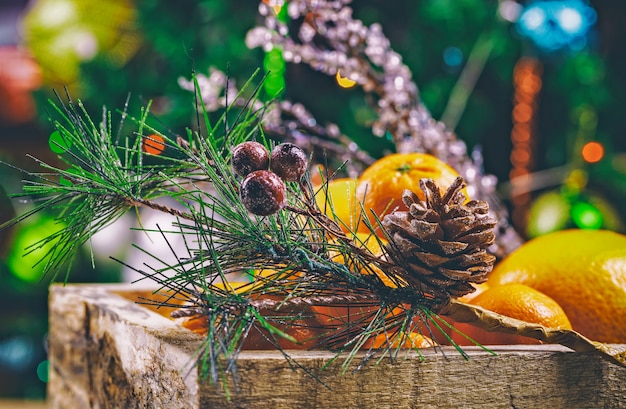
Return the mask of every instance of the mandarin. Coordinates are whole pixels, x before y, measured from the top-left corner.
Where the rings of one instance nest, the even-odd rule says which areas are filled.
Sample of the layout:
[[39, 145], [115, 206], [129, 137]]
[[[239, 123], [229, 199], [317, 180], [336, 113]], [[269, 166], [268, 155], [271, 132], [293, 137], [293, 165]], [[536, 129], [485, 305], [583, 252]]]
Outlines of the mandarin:
[[[430, 154], [415, 152], [417, 153], [398, 153], [385, 156], [368, 166], [357, 179], [356, 192], [357, 201], [363, 203], [363, 207], [371, 224], [374, 228], [379, 227], [372, 212], [381, 220], [386, 214], [390, 213], [395, 209], [408, 210], [401, 199], [404, 189], [409, 189], [419, 196], [424, 201], [424, 195], [419, 185], [420, 180], [426, 178], [434, 180], [441, 192], [443, 194], [459, 175], [457, 171], [443, 161]], [[368, 227], [361, 223], [358, 227], [362, 231]]]
[[346, 233], [356, 231], [360, 220], [361, 208], [357, 205], [356, 196], [356, 179], [352, 178], [339, 178], [329, 180], [326, 184], [319, 187], [315, 194], [315, 198], [319, 209], [332, 219], [334, 219]]
[[609, 230], [589, 230], [569, 229], [555, 232], [540, 236], [526, 242], [496, 265], [490, 274], [488, 282], [491, 287], [511, 283], [520, 283], [525, 284], [541, 292], [555, 300], [563, 309], [571, 322], [573, 329], [595, 341], [610, 343], [626, 343], [626, 258], [626, 236]]
[[438, 344], [430, 338], [418, 332], [411, 332], [403, 336], [399, 335], [391, 336], [385, 333], [381, 333], [369, 339], [364, 343], [363, 348], [369, 348], [378, 349], [386, 347], [389, 343], [389, 348], [415, 348], [420, 349], [433, 347]]
[[[388, 242], [383, 238], [381, 238], [370, 232], [357, 232], [352, 235], [353, 243], [357, 246], [368, 250], [372, 255], [381, 259], [386, 260], [386, 254], [385, 247]], [[360, 270], [361, 274], [376, 274], [382, 283], [388, 287], [394, 288], [407, 285], [398, 278], [392, 278], [384, 272], [377, 266], [371, 263], [360, 265]], [[331, 254], [332, 261], [345, 264], [350, 268], [354, 270], [350, 260], [346, 261], [341, 253]]]
[[[316, 318], [310, 306], [281, 305], [276, 309], [260, 309], [259, 313], [264, 317], [272, 317], [270, 321], [275, 328], [296, 340], [296, 342], [277, 334], [272, 336], [263, 328], [254, 328], [249, 331], [242, 344], [242, 349], [249, 350], [270, 350], [276, 348], [272, 338], [281, 349], [309, 349], [318, 343], [317, 338], [323, 333], [323, 327]], [[198, 314], [178, 320], [182, 326], [202, 336], [207, 336], [209, 321], [205, 315]], [[214, 286], [219, 289], [226, 289], [237, 294], [249, 291], [254, 287], [262, 284], [255, 282], [244, 282], [234, 281], [227, 284], [215, 282]], [[279, 301], [284, 298], [265, 294], [253, 295], [254, 299], [262, 300], [266, 299]]]
[[[469, 303], [511, 318], [542, 325], [547, 328], [572, 329], [571, 323], [562, 308], [556, 301], [544, 294], [524, 284], [511, 283], [506, 285], [491, 286], [481, 292], [468, 302]], [[541, 342], [531, 338], [495, 332], [489, 332], [469, 324], [453, 323], [454, 327], [462, 333], [451, 332], [451, 337], [458, 345], [469, 345], [474, 344], [462, 334], [483, 345], [524, 344], [536, 344]]]
[[488, 284], [492, 286], [514, 283], [526, 284], [554, 299], [564, 310], [576, 331], [596, 341], [612, 343], [626, 343], [626, 261], [626, 236], [607, 230], [572, 230], [559, 231], [538, 237], [525, 243], [495, 266], [489, 277]]
[[[338, 305], [328, 306], [311, 306], [318, 320], [322, 323], [328, 326], [336, 326], [344, 323], [357, 321], [365, 316], [374, 312], [378, 307], [345, 306], [347, 305]], [[384, 257], [384, 247], [386, 241], [372, 234], [367, 233], [357, 232], [352, 237], [354, 244], [360, 247], [365, 248], [374, 256], [380, 257]], [[364, 265], [359, 267], [360, 274], [376, 274], [384, 284], [390, 287], [398, 287], [385, 273], [376, 266], [372, 265]], [[331, 250], [331, 259], [335, 262], [345, 264], [352, 270], [356, 270], [355, 266], [350, 264], [354, 262], [350, 260], [345, 260], [343, 255], [339, 251]]]

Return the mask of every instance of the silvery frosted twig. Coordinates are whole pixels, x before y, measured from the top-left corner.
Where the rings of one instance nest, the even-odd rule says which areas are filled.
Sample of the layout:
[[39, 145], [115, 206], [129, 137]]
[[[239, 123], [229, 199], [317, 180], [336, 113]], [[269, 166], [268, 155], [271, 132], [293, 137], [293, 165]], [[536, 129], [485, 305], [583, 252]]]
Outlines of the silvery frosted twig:
[[[198, 90], [207, 111], [212, 112], [228, 105], [242, 107], [252, 102], [251, 110], [265, 110], [262, 121], [262, 125], [264, 132], [281, 140], [293, 142], [307, 151], [313, 153], [321, 164], [327, 159], [335, 160], [338, 164], [345, 162], [345, 170], [348, 176], [355, 177], [367, 166], [373, 163], [375, 159], [366, 152], [359, 148], [358, 144], [342, 133], [337, 125], [332, 123], [321, 125], [312, 114], [303, 104], [292, 102], [288, 100], [278, 100], [268, 105], [256, 99], [251, 101], [243, 96], [233, 101], [227, 98], [234, 98], [238, 94], [238, 90], [233, 80], [229, 80], [223, 72], [214, 68], [210, 68], [208, 77], [202, 74], [196, 74]], [[178, 82], [180, 87], [194, 93], [195, 89], [194, 82], [185, 78], [179, 78]]]
[[264, 24], [248, 31], [246, 42], [249, 48], [261, 47], [267, 51], [279, 46], [287, 62], [308, 64], [314, 69], [329, 75], [336, 75], [339, 69], [343, 76], [355, 81], [367, 94], [378, 116], [372, 127], [373, 134], [381, 137], [388, 133], [392, 136], [397, 152], [425, 152], [435, 155], [457, 169], [468, 184], [468, 192], [472, 197], [489, 203], [491, 212], [498, 221], [496, 241], [492, 250], [495, 255], [502, 257], [521, 245], [522, 239], [509, 223], [508, 213], [495, 191], [497, 182], [496, 176], [484, 174], [482, 167], [482, 156], [479, 150], [469, 153], [466, 145], [440, 121], [435, 120], [419, 98], [419, 91], [413, 80], [411, 71], [402, 61], [402, 57], [391, 48], [390, 42], [384, 35], [380, 24], [365, 25], [359, 20], [353, 18], [349, 0], [293, 0], [288, 3], [289, 26], [277, 19], [272, 8], [264, 3], [259, 4], [259, 12], [264, 18]]

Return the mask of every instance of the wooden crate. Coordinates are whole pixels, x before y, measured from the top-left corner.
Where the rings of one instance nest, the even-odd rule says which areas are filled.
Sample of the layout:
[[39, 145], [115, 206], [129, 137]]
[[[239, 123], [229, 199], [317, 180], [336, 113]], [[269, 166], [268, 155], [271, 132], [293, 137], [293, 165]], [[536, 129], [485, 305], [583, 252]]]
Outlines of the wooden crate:
[[272, 408], [626, 408], [626, 368], [609, 363], [595, 355], [576, 353], [557, 345], [491, 347], [496, 356], [474, 347], [464, 347], [471, 359], [465, 360], [452, 348], [444, 347], [445, 354], [423, 349], [423, 360], [412, 350], [394, 362], [385, 360], [342, 374], [338, 362], [321, 369], [335, 355], [322, 351], [291, 351], [291, 356], [320, 379], [320, 383], [303, 371], [294, 369], [278, 351], [243, 351], [238, 362], [239, 389], [228, 398], [216, 387], [198, 381], [191, 359], [201, 342], [201, 337], [184, 328], [165, 316], [134, 301], [146, 291], [134, 285], [53, 285], [50, 290], [50, 321], [49, 344], [50, 376], [47, 401], [51, 408]]

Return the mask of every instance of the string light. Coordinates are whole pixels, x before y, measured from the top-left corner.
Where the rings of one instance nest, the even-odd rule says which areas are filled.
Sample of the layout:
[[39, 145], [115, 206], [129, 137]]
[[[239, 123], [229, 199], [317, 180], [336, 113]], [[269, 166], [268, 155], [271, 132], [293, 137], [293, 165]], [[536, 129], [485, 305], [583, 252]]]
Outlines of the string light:
[[153, 155], [160, 155], [165, 149], [165, 142], [163, 137], [157, 134], [153, 134], [148, 136], [144, 137], [143, 141], [142, 148], [144, 152]]
[[578, 228], [585, 229], [598, 229], [602, 227], [604, 223], [604, 217], [598, 208], [589, 203], [583, 202], [577, 202], [572, 205], [571, 212], [572, 221], [575, 223]]
[[529, 39], [540, 49], [545, 52], [553, 52], [564, 49], [580, 50], [586, 45], [588, 33], [596, 22], [597, 16], [595, 10], [582, 0], [536, 0], [530, 2], [522, 11], [517, 21], [516, 27], [519, 34]]
[[343, 88], [351, 88], [355, 86], [357, 82], [347, 77], [343, 77], [341, 74], [341, 70], [339, 69], [338, 68], [336, 75], [336, 80], [339, 86]]
[[525, 225], [528, 206], [531, 200], [531, 193], [523, 186], [533, 166], [533, 158], [535, 118], [538, 104], [537, 98], [542, 86], [542, 64], [534, 58], [525, 57], [520, 59], [515, 66], [513, 77], [514, 83], [514, 106], [512, 114], [513, 126], [511, 133], [512, 148], [510, 158], [512, 166], [509, 176], [511, 183], [511, 193], [510, 197], [513, 208], [511, 216], [515, 224], [519, 226]]
[[597, 142], [588, 142], [582, 147], [581, 153], [583, 160], [589, 163], [596, 163], [600, 161], [604, 156], [604, 147], [601, 143]]
[[50, 134], [49, 139], [49, 146], [52, 152], [59, 154], [66, 152], [71, 146], [71, 141], [65, 137], [58, 131], [55, 131]]

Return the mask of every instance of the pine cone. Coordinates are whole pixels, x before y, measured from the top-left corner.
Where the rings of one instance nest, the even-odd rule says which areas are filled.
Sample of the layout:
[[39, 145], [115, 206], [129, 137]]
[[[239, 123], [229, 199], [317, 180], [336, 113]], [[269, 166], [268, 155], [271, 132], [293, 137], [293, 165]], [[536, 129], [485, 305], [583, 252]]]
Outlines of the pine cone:
[[462, 191], [465, 186], [463, 178], [459, 176], [442, 197], [438, 188], [432, 179], [421, 179], [420, 186], [426, 198], [422, 202], [417, 195], [409, 190], [404, 191], [402, 199], [409, 211], [396, 211], [384, 217], [382, 224], [390, 238], [387, 248], [388, 254], [395, 264], [402, 267], [406, 274], [405, 280], [411, 285], [419, 289], [428, 299], [432, 298], [431, 309], [438, 310], [449, 304], [450, 297], [459, 297], [474, 291], [472, 284], [485, 282], [496, 258], [486, 250], [495, 240], [493, 229], [497, 221], [488, 215], [489, 206], [486, 202], [473, 200], [464, 204], [466, 198]]

